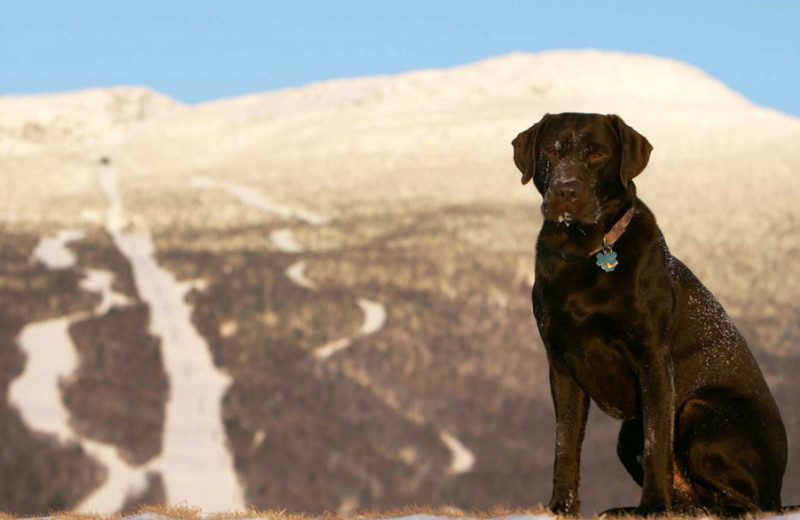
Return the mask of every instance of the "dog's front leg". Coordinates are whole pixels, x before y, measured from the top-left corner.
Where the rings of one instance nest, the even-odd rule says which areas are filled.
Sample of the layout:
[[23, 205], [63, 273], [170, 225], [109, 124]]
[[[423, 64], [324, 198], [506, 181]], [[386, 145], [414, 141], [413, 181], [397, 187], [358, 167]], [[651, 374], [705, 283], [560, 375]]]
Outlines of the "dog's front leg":
[[589, 406], [589, 398], [566, 368], [551, 360], [550, 365], [550, 383], [556, 418], [556, 443], [552, 499], [548, 506], [555, 514], [570, 515], [578, 515], [580, 511], [580, 502], [578, 492], [580, 480], [580, 456]]
[[674, 401], [674, 381], [672, 360], [667, 346], [661, 345], [645, 349], [640, 359], [638, 379], [642, 405], [644, 433], [644, 449], [642, 462], [643, 472], [643, 490], [637, 514], [653, 514], [671, 510], [673, 490], [673, 475]]

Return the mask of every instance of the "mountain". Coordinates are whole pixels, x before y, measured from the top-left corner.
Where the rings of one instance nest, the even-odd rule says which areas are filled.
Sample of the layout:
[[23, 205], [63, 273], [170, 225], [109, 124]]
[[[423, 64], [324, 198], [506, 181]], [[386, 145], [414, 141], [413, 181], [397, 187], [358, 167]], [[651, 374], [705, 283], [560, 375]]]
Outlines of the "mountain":
[[[799, 119], [755, 105], [694, 66], [657, 57], [588, 50], [505, 55], [454, 68], [334, 81], [187, 106], [145, 89], [100, 89], [60, 95], [0, 98], [0, 230], [0, 313], [0, 390], [29, 377], [20, 339], [53, 320], [76, 346], [75, 368], [59, 382], [41, 382], [65, 400], [68, 428], [89, 454], [25, 423], [6, 399], [0, 407], [7, 429], [0, 429], [0, 474], [11, 475], [23, 453], [40, 453], [26, 482], [51, 482], [62, 507], [73, 507], [102, 486], [104, 460], [118, 460], [117, 477], [135, 462], [137, 479], [150, 487], [135, 494], [174, 502], [175, 474], [163, 464], [165, 446], [190, 445], [169, 424], [169, 395], [194, 396], [183, 383], [206, 371], [174, 369], [175, 342], [165, 332], [168, 322], [211, 354], [194, 358], [225, 375], [220, 414], [225, 440], [246, 502], [257, 507], [313, 512], [424, 503], [462, 507], [532, 506], [549, 498], [554, 428], [544, 352], [530, 310], [534, 242], [541, 222], [539, 193], [521, 184], [512, 160], [511, 140], [549, 111], [617, 113], [655, 145], [649, 166], [635, 181], [640, 196], [654, 212], [670, 246], [722, 302], [749, 341], [780, 404], [792, 445], [800, 441], [800, 408], [793, 379], [800, 366], [800, 250]], [[635, 502], [638, 491], [615, 458], [617, 423], [593, 412], [584, 450], [583, 501], [586, 512]], [[74, 266], [56, 269], [29, 260], [60, 236], [78, 237], [59, 246], [76, 252]], [[16, 512], [45, 512], [51, 495], [28, 495], [22, 485], [0, 505]], [[98, 280], [96, 270], [107, 271], [108, 286], [132, 303], [105, 312], [102, 295], [80, 280]], [[800, 453], [791, 450], [784, 500], [800, 502]], [[118, 456], [90, 457], [92, 442], [116, 448]]]
[[164, 115], [181, 106], [180, 103], [146, 88], [120, 87], [116, 88], [100, 88], [60, 94], [32, 96], [0, 96], [0, 150], [6, 153], [35, 152], [42, 146], [77, 145], [90, 145], [108, 141], [122, 131], [127, 131], [147, 121]]

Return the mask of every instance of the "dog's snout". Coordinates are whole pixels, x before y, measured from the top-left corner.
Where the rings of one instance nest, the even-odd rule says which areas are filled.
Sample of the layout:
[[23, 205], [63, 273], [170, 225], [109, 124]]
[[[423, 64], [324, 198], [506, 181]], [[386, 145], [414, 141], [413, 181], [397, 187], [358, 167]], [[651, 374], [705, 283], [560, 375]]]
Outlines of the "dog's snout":
[[556, 182], [553, 186], [553, 194], [559, 198], [569, 200], [575, 200], [583, 193], [583, 187], [581, 182], [573, 179], [574, 180], [560, 181]]

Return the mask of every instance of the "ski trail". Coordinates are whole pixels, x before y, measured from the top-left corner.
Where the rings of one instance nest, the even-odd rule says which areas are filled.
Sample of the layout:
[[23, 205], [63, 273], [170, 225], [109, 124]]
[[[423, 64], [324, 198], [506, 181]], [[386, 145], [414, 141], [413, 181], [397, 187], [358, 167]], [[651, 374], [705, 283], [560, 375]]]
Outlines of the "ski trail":
[[376, 302], [364, 299], [359, 299], [358, 303], [365, 315], [364, 323], [361, 328], [360, 333], [362, 335], [367, 335], [372, 334], [380, 330], [384, 325], [386, 321], [387, 315], [385, 307], [381, 304]]
[[475, 458], [472, 452], [465, 447], [458, 439], [451, 434], [445, 431], [440, 431], [440, 438], [451, 452], [452, 461], [447, 473], [456, 475], [466, 473], [472, 470], [475, 462]]
[[[330, 221], [327, 217], [314, 213], [308, 212], [277, 204], [264, 198], [256, 190], [233, 184], [216, 182], [206, 178], [196, 178], [191, 181], [191, 185], [200, 189], [208, 189], [216, 187], [226, 190], [244, 204], [259, 210], [280, 215], [286, 218], [294, 217], [314, 226], [322, 225]], [[363, 323], [357, 335], [364, 336], [377, 332], [384, 326], [387, 315], [385, 307], [380, 303], [364, 299], [359, 299], [358, 304], [364, 316]], [[272, 232], [269, 237], [272, 244], [280, 251], [295, 254], [304, 252], [303, 248], [296, 240], [291, 228], [282, 228]], [[316, 290], [318, 286], [314, 282], [305, 276], [306, 262], [298, 261], [289, 266], [285, 272], [286, 276], [297, 285], [310, 290]], [[348, 337], [334, 341], [314, 350], [313, 356], [320, 359], [325, 359], [336, 353], [351, 346], [354, 337]]]
[[[358, 336], [364, 336], [375, 333], [383, 327], [387, 317], [385, 308], [382, 304], [372, 301], [364, 299], [359, 299], [357, 303], [361, 309], [364, 316], [363, 323], [359, 331]], [[334, 341], [314, 350], [312, 355], [319, 359], [326, 359], [336, 353], [349, 347], [355, 337], [350, 337]]]
[[76, 511], [82, 513], [102, 513], [111, 514], [119, 510], [128, 496], [134, 496], [144, 491], [147, 485], [147, 479], [146, 474], [150, 465], [137, 468], [131, 467], [120, 458], [115, 447], [87, 439], [81, 439], [80, 443], [87, 453], [100, 461], [107, 470], [107, 478], [99, 488], [77, 506]]
[[316, 284], [311, 280], [305, 276], [306, 262], [304, 261], [299, 261], [294, 263], [289, 267], [287, 268], [286, 273], [287, 277], [297, 285], [304, 287], [310, 290], [316, 290], [317, 288]]
[[77, 315], [32, 324], [24, 329], [20, 336], [20, 346], [27, 356], [25, 372], [13, 382], [9, 394], [11, 402], [17, 403], [23, 420], [35, 430], [56, 435], [60, 442], [72, 440], [79, 442], [88, 455], [99, 461], [107, 470], [106, 478], [102, 485], [79, 505], [77, 510], [83, 512], [101, 512], [112, 513], [119, 509], [127, 495], [141, 492], [146, 486], [146, 468], [132, 468], [119, 457], [116, 447], [79, 437], [69, 425], [69, 414], [62, 402], [58, 381], [73, 374], [78, 365], [75, 347], [67, 330], [74, 319], [80, 319], [84, 315]]
[[164, 479], [168, 502], [173, 503], [184, 501], [206, 512], [217, 512], [243, 507], [244, 498], [233, 467], [233, 460], [227, 449], [221, 418], [221, 398], [231, 380], [215, 368], [208, 346], [192, 325], [190, 306], [183, 300], [190, 284], [179, 284], [173, 275], [158, 265], [150, 235], [125, 232], [125, 217], [115, 169], [106, 165], [100, 171], [100, 186], [109, 203], [107, 228], [119, 250], [129, 259], [141, 299], [149, 305], [151, 313], [150, 332], [161, 339], [161, 351], [170, 383], [170, 398], [166, 411], [162, 455], [151, 464], [160, 470]]
[[[55, 435], [61, 442], [72, 441], [79, 442], [88, 455], [96, 459], [106, 468], [107, 474], [104, 483], [77, 507], [84, 512], [92, 511], [113, 512], [119, 508], [128, 494], [140, 492], [146, 485], [145, 469], [132, 469], [119, 456], [116, 447], [79, 437], [70, 426], [70, 415], [63, 403], [58, 381], [72, 377], [78, 365], [77, 351], [69, 333], [69, 327], [75, 321], [95, 315], [101, 315], [113, 306], [130, 304], [129, 298], [112, 290], [113, 273], [104, 270], [90, 269], [81, 284], [81, 289], [101, 293], [101, 302], [92, 313], [81, 313], [26, 325], [20, 333], [20, 347], [26, 356], [24, 372], [10, 383], [9, 401], [16, 404], [25, 423], [34, 430]], [[68, 242], [85, 237], [82, 231], [64, 230], [54, 238], [43, 238], [34, 250], [32, 260], [42, 262], [48, 269], [63, 269], [75, 266], [75, 255], [65, 247]]]
[[76, 259], [74, 255], [70, 250], [65, 247], [67, 243], [84, 238], [85, 232], [78, 230], [62, 230], [54, 238], [43, 238], [37, 245], [32, 254], [32, 259], [43, 263], [47, 268], [52, 270], [69, 268], [75, 265]]
[[[136, 495], [144, 491], [147, 485], [147, 479], [146, 474], [149, 469], [149, 465], [142, 467], [133, 467], [120, 458], [117, 449], [113, 446], [87, 439], [81, 439], [81, 443], [85, 450], [101, 462], [106, 468], [108, 472], [105, 482], [93, 493], [84, 499], [75, 510], [84, 513], [98, 512], [113, 513], [121, 507], [128, 496]], [[123, 306], [133, 303], [128, 297], [112, 290], [113, 273], [104, 270], [88, 269], [87, 278], [82, 281], [81, 286], [84, 290], [97, 292], [101, 293], [101, 301], [94, 311], [95, 316], [101, 316], [111, 308], [115, 306]]]
[[94, 313], [97, 315], [103, 315], [113, 307], [122, 307], [133, 303], [126, 295], [113, 291], [112, 287], [114, 276], [112, 272], [104, 270], [92, 269], [88, 269], [86, 273], [87, 277], [81, 282], [81, 288], [89, 292], [99, 292], [101, 295], [101, 303], [95, 308]]
[[[20, 332], [19, 341], [21, 349], [26, 356], [23, 372], [11, 382], [8, 392], [9, 401], [16, 404], [24, 421], [33, 429], [55, 435], [61, 442], [76, 437], [69, 425], [69, 412], [63, 404], [58, 384], [59, 379], [72, 373], [77, 365], [76, 353], [67, 330], [74, 316], [69, 316], [28, 324]], [[42, 238], [32, 253], [31, 261], [41, 263], [49, 269], [64, 269], [72, 267], [76, 262], [74, 254], [65, 247], [68, 242], [82, 238], [84, 233], [77, 230], [62, 230], [56, 237]]]
[[11, 382], [9, 390], [9, 401], [16, 404], [25, 423], [33, 429], [55, 435], [62, 442], [76, 437], [69, 425], [69, 413], [62, 401], [58, 383], [61, 378], [70, 375], [77, 365], [76, 353], [67, 329], [74, 318], [70, 316], [29, 324], [20, 331], [19, 344], [26, 357], [23, 373]]
[[303, 248], [295, 239], [292, 232], [288, 227], [273, 231], [269, 236], [269, 240], [278, 250], [289, 253], [298, 253], [303, 252]]
[[[329, 221], [325, 216], [295, 210], [288, 207], [279, 205], [265, 199], [253, 190], [241, 186], [224, 183], [218, 183], [205, 178], [198, 178], [192, 180], [192, 185], [197, 188], [208, 189], [217, 187], [225, 190], [239, 199], [244, 204], [257, 209], [277, 214], [284, 217], [295, 217], [315, 226], [321, 225]], [[382, 329], [387, 319], [387, 312], [384, 305], [367, 299], [359, 299], [357, 302], [363, 314], [363, 322], [356, 336], [347, 337], [332, 341], [312, 351], [312, 356], [319, 360], [325, 360], [337, 353], [350, 347], [354, 339], [372, 334]], [[452, 458], [448, 473], [454, 475], [466, 473], [472, 470], [476, 459], [473, 453], [453, 435], [442, 430], [439, 435], [442, 442], [450, 450]], [[271, 243], [279, 250], [286, 253], [295, 254], [304, 252], [303, 248], [296, 240], [291, 229], [287, 227], [273, 231], [269, 237]], [[316, 283], [305, 275], [306, 262], [301, 260], [290, 265], [285, 272], [286, 276], [298, 286], [311, 290], [318, 290]]]
[[284, 218], [296, 218], [314, 226], [322, 225], [328, 223], [328, 219], [326, 217], [316, 213], [300, 210], [283, 205], [275, 203], [263, 197], [257, 190], [231, 183], [214, 181], [210, 179], [202, 177], [191, 179], [190, 185], [199, 189], [207, 189], [218, 188], [223, 190], [234, 196], [243, 204], [263, 212], [275, 214]]

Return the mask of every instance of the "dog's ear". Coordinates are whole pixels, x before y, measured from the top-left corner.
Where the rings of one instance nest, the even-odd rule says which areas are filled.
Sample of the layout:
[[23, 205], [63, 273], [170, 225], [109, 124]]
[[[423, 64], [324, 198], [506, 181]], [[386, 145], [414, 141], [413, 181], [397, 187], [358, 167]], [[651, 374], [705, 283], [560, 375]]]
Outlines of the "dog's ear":
[[547, 121], [553, 116], [546, 113], [540, 121], [528, 129], [518, 134], [516, 138], [511, 141], [514, 149], [514, 161], [519, 170], [522, 172], [522, 184], [524, 185], [533, 179], [535, 185], [541, 194], [544, 189], [544, 179], [536, 175], [536, 169], [538, 146], [538, 138]]
[[648, 163], [651, 152], [653, 148], [646, 138], [629, 126], [618, 115], [609, 115], [620, 141], [621, 160], [620, 171], [620, 176], [623, 186], [627, 187], [629, 181], [638, 175], [644, 170]]

